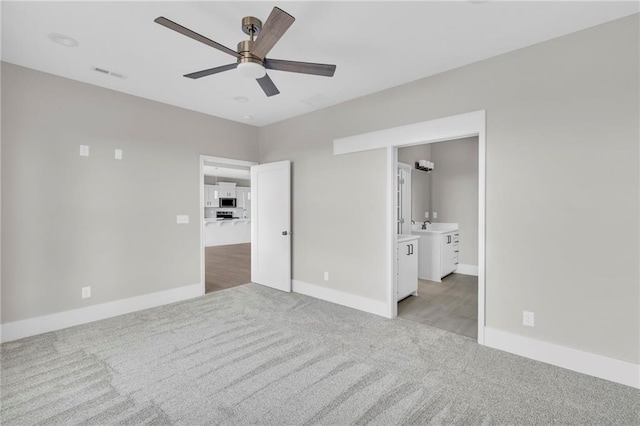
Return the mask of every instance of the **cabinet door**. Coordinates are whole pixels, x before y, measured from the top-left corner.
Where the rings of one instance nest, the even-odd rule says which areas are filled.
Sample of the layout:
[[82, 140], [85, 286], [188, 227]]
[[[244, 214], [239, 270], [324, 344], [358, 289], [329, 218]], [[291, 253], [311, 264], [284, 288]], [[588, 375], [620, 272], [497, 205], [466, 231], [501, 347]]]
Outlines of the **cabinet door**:
[[204, 206], [206, 207], [210, 207], [212, 206], [211, 203], [212, 202], [211, 195], [212, 194], [211, 187], [213, 185], [204, 185]]
[[205, 185], [205, 189], [204, 193], [205, 197], [205, 207], [219, 207], [219, 203], [218, 199], [219, 189], [218, 185]]
[[220, 198], [236, 198], [236, 188], [235, 184], [227, 183], [219, 183]]
[[454, 232], [442, 234], [441, 247], [441, 277], [443, 277], [454, 271], [455, 269], [454, 251], [456, 246], [454, 246]]
[[417, 292], [418, 276], [418, 240], [397, 244], [397, 277], [397, 300], [400, 300], [408, 296]]
[[251, 195], [250, 187], [237, 187], [236, 191], [237, 201], [237, 207], [244, 209], [243, 213], [245, 218], [250, 218], [251, 208], [251, 202], [250, 193]]

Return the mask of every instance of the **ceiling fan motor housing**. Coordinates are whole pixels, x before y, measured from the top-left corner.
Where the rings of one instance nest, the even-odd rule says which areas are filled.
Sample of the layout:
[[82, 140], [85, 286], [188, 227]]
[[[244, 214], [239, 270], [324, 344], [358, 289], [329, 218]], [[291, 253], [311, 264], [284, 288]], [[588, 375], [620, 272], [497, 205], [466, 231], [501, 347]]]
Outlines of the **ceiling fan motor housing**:
[[263, 60], [258, 57], [251, 54], [250, 51], [252, 46], [254, 42], [250, 40], [244, 40], [239, 42], [237, 46], [237, 52], [242, 56], [238, 60], [238, 64], [243, 63], [249, 63], [247, 62], [257, 63], [263, 66]]

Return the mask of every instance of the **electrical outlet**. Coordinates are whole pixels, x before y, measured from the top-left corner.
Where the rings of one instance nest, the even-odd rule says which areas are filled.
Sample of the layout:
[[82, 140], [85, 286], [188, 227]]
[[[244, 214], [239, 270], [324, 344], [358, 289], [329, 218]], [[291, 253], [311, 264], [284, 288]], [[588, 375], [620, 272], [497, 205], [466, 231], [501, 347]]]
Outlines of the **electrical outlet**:
[[433, 214], [433, 218], [436, 219], [437, 219], [438, 215], [437, 212], [434, 211]]
[[79, 155], [84, 157], [88, 157], [89, 155], [89, 146], [85, 145], [80, 145], [80, 148]]
[[427, 212], [429, 211], [425, 212], [424, 217], [425, 215], [425, 219], [429, 219], [429, 212]]
[[535, 319], [534, 312], [524, 311], [523, 312], [523, 319], [522, 321], [524, 326], [534, 327]]
[[91, 288], [89, 285], [88, 287], [84, 287], [80, 290], [82, 290], [82, 297], [83, 299], [90, 298], [91, 296]]
[[123, 158], [123, 150], [121, 149], [115, 149], [115, 151], [114, 158], [118, 160], [122, 160]]
[[177, 224], [188, 224], [189, 222], [189, 216], [187, 215], [177, 215]]
[[324, 281], [329, 281], [329, 272], [325, 271], [324, 274]]

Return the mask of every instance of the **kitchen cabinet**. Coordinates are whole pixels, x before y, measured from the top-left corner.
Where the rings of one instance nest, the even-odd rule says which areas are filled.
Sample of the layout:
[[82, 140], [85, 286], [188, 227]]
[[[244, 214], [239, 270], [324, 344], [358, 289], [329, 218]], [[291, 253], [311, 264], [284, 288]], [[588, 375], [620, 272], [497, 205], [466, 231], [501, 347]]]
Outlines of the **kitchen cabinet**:
[[236, 198], [236, 184], [234, 183], [220, 182], [218, 183], [219, 191], [219, 197], [222, 198]]
[[405, 235], [399, 236], [396, 249], [397, 259], [397, 301], [405, 298], [411, 295], [417, 295], [418, 283], [418, 262], [419, 236]]
[[205, 207], [219, 207], [218, 194], [219, 196], [219, 185], [210, 185], [206, 184], [204, 187], [204, 197]]
[[443, 277], [457, 270], [459, 255], [459, 230], [447, 232], [420, 232], [420, 243], [419, 241], [420, 250], [419, 269], [418, 274], [419, 278], [433, 281], [440, 282]]
[[251, 187], [236, 187], [237, 208], [244, 209], [241, 217], [250, 218], [251, 216]]

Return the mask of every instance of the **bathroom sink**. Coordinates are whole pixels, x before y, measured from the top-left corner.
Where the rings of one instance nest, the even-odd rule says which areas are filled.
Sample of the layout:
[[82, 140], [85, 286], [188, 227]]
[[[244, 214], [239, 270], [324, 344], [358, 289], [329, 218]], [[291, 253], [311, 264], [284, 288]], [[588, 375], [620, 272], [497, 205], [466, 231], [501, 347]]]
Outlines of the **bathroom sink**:
[[427, 233], [445, 233], [459, 230], [458, 229], [458, 223], [432, 223], [427, 225], [426, 229], [421, 229], [423, 225], [414, 225], [412, 231], [414, 234]]

